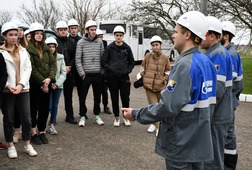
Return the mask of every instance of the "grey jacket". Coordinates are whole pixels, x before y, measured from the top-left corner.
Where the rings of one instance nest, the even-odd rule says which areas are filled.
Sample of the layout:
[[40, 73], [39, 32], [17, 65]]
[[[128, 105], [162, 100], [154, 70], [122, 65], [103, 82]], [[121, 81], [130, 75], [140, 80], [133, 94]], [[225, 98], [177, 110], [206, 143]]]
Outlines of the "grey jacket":
[[161, 98], [159, 102], [140, 109], [133, 110], [132, 114], [139, 123], [146, 124], [153, 123], [159, 121], [161, 121], [159, 132], [156, 143], [156, 153], [165, 158], [171, 161], [180, 162], [201, 162], [213, 160], [213, 149], [211, 133], [211, 123], [210, 116], [216, 101], [216, 72], [214, 66], [211, 62], [205, 55], [200, 53], [197, 48], [192, 48], [179, 56], [174, 65], [170, 73], [168, 82], [166, 86], [166, 89], [161, 92]]
[[103, 44], [101, 40], [96, 38], [97, 39], [92, 40], [90, 39], [86, 36], [85, 36], [77, 42], [76, 55], [75, 62], [77, 71], [80, 77], [82, 77], [89, 73], [101, 73], [101, 58], [104, 52], [104, 49]]

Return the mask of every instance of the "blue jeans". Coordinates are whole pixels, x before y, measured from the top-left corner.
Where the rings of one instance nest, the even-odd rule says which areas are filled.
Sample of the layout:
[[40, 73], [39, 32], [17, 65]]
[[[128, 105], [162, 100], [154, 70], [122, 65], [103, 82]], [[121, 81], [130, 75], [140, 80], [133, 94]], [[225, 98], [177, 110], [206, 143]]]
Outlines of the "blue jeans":
[[49, 106], [49, 110], [51, 114], [50, 119], [50, 124], [56, 124], [56, 119], [58, 110], [58, 106], [60, 97], [62, 90], [63, 89], [57, 89], [55, 90], [51, 90], [50, 97]]

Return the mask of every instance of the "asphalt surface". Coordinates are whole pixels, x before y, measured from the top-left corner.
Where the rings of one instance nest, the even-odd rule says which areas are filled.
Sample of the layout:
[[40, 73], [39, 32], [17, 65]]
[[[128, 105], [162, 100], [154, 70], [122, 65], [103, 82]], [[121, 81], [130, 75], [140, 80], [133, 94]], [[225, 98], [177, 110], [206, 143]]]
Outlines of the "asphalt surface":
[[[161, 170], [165, 169], [165, 162], [163, 158], [154, 153], [155, 143], [155, 133], [147, 133], [148, 125], [141, 125], [136, 122], [132, 122], [132, 127], [125, 127], [122, 123], [120, 127], [113, 127], [114, 116], [101, 113], [100, 115], [106, 125], [100, 126], [94, 123], [94, 117], [92, 113], [93, 101], [92, 90], [90, 89], [87, 99], [88, 113], [89, 118], [86, 122], [86, 127], [80, 127], [64, 122], [65, 116], [63, 96], [61, 98], [56, 128], [59, 134], [55, 136], [48, 134], [49, 144], [45, 145], [33, 145], [35, 149], [38, 153], [38, 157], [30, 157], [23, 152], [23, 140], [16, 144], [18, 154], [18, 158], [13, 160], [7, 157], [7, 150], [0, 150], [0, 169], [5, 170], [26, 169], [24, 170], [43, 169], [82, 170], [102, 170], [106, 169], [113, 170], [126, 170], [130, 169], [135, 170]], [[236, 113], [237, 142], [239, 155], [237, 167], [237, 170], [248, 170], [252, 169], [252, 112], [252, 103], [248, 103], [242, 102]], [[131, 92], [131, 97], [130, 105], [135, 108], [147, 105], [147, 101], [145, 92], [143, 88], [135, 89], [132, 85]], [[74, 93], [74, 104], [75, 118], [78, 119], [78, 108], [77, 93], [75, 88]], [[133, 83], [136, 79], [135, 76], [139, 70], [139, 66], [136, 66], [131, 74], [131, 80]], [[0, 141], [5, 142], [2, 127], [2, 121], [0, 122]], [[111, 102], [109, 99], [109, 105], [111, 109]], [[2, 120], [2, 115], [0, 115], [0, 119]], [[104, 106], [101, 105], [102, 111]]]

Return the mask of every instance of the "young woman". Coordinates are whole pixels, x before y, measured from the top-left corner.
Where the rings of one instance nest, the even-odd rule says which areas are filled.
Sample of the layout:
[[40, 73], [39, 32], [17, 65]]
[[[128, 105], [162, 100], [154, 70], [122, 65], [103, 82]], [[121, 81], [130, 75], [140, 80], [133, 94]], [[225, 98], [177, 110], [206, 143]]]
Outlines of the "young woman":
[[[165, 88], [166, 80], [167, 82], [169, 72], [171, 68], [170, 66], [170, 62], [168, 58], [165, 54], [163, 54], [161, 50], [162, 40], [159, 36], [152, 36], [151, 41], [152, 51], [146, 54], [143, 61], [141, 65], [140, 73], [143, 78], [143, 82], [145, 90], [146, 88], [146, 93], [148, 101], [149, 104], [158, 103], [160, 99], [160, 92]], [[151, 133], [155, 131], [156, 129], [156, 134], [158, 133], [159, 123], [158, 121], [157, 123], [153, 124], [151, 124], [147, 131]]]
[[[14, 132], [13, 141], [14, 143], [18, 143], [18, 140], [21, 138], [22, 134], [21, 134], [22, 132], [20, 127], [21, 125], [21, 121], [18, 114], [16, 116], [15, 114], [14, 125]], [[24, 34], [24, 29], [22, 28], [24, 28], [23, 24], [20, 23], [22, 22], [16, 21], [15, 24], [17, 25], [18, 29], [18, 41], [19, 45], [20, 45], [25, 48], [26, 48], [28, 44], [26, 38]]]
[[53, 55], [57, 63], [57, 70], [55, 80], [57, 81], [54, 83], [52, 83], [50, 95], [49, 110], [51, 114], [50, 120], [49, 125], [50, 123], [49, 129], [48, 127], [47, 132], [53, 135], [57, 135], [58, 133], [55, 128], [57, 114], [58, 110], [58, 106], [61, 93], [62, 93], [63, 85], [63, 84], [66, 79], [66, 67], [63, 55], [56, 52], [56, 48], [58, 44], [56, 40], [54, 38], [50, 37], [45, 40], [45, 41]]
[[[37, 23], [32, 23], [29, 28], [31, 36], [31, 38], [26, 49], [29, 53], [32, 66], [32, 71], [30, 81], [31, 116], [32, 124], [31, 135], [32, 133], [31, 142], [38, 145], [43, 144], [47, 144], [48, 140], [45, 135], [46, 124], [49, 113], [50, 88], [55, 81], [56, 71], [56, 63], [54, 58], [50, 50], [47, 46], [44, 41], [45, 36], [44, 33], [44, 28], [41, 24]], [[36, 129], [36, 125], [38, 129], [38, 134]]]
[[22, 138], [25, 142], [24, 148], [25, 152], [31, 156], [36, 156], [37, 152], [33, 148], [30, 143], [30, 132], [31, 128], [30, 113], [30, 107], [29, 84], [29, 79], [32, 71], [31, 64], [29, 59], [29, 55], [25, 48], [24, 48], [18, 44], [18, 28], [15, 24], [11, 22], [6, 22], [2, 27], [2, 34], [6, 42], [0, 47], [0, 54], [4, 57], [6, 65], [8, 76], [7, 82], [5, 88], [3, 92], [3, 100], [2, 107], [3, 117], [4, 133], [6, 142], [9, 144], [8, 151], [7, 153], [9, 158], [17, 158], [17, 153], [13, 141], [13, 124], [15, 115], [19, 115], [20, 120], [22, 125]]

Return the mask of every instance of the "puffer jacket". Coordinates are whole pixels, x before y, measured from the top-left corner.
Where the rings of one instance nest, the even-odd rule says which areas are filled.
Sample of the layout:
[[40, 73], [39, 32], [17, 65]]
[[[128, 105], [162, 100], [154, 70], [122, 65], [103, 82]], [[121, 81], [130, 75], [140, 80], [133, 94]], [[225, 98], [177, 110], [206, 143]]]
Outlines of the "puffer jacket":
[[167, 78], [167, 75], [165, 75], [165, 72], [170, 71], [171, 67], [170, 66], [170, 62], [167, 56], [161, 52], [157, 53], [151, 52], [147, 54], [142, 62], [141, 66], [143, 67], [143, 71], [141, 73], [142, 77], [143, 75], [144, 88], [150, 90], [151, 90], [154, 92], [158, 92], [162, 91], [165, 87], [165, 82]]
[[61, 54], [57, 53], [57, 69], [55, 81], [56, 81], [55, 83], [58, 87], [58, 89], [63, 89], [63, 84], [66, 79], [66, 67], [64, 59], [64, 56]]

